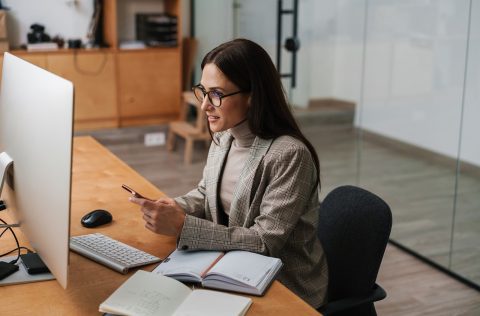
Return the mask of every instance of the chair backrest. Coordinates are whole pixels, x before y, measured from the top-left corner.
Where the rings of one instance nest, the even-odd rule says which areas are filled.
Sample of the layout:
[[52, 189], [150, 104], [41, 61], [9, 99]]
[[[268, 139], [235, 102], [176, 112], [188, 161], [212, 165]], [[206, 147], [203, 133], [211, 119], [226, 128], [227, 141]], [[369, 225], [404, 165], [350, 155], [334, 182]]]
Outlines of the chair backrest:
[[381, 198], [366, 190], [353, 186], [341, 186], [330, 192], [321, 204], [319, 211], [318, 235], [324, 249], [328, 264], [329, 272], [329, 283], [328, 290], [329, 300], [336, 300], [347, 297], [369, 295], [374, 287], [379, 268], [384, 254], [391, 230], [392, 222], [392, 216], [390, 208]]

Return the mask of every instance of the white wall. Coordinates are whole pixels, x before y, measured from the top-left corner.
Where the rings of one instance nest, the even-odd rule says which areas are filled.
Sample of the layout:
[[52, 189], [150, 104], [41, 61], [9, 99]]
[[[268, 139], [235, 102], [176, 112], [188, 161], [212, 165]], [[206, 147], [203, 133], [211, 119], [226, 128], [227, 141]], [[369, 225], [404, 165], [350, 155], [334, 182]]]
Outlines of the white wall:
[[365, 16], [365, 10], [366, 0], [338, 0], [336, 3], [336, 17], [335, 22], [336, 32], [333, 56], [334, 62], [333, 81], [333, 88], [332, 97], [335, 98], [354, 102], [358, 104], [360, 99], [360, 95], [362, 75], [362, 65]]
[[480, 131], [479, 123], [480, 119], [480, 59], [477, 57], [480, 56], [480, 1], [474, 0], [472, 4], [472, 20], [469, 47], [468, 65], [465, 95], [465, 101], [463, 117], [461, 150], [460, 155], [462, 160], [473, 164], [480, 165], [480, 142], [478, 138]]
[[[396, 1], [374, 0], [339, 0], [334, 2], [323, 0], [300, 0], [300, 36], [302, 47], [299, 53], [299, 87], [292, 92], [294, 104], [306, 105], [309, 99], [330, 97], [353, 101], [357, 104], [355, 124], [364, 129], [454, 158], [480, 166], [480, 143], [475, 139], [480, 132], [478, 121], [480, 117], [480, 60], [475, 56], [480, 56], [480, 0], [473, 0], [471, 33], [465, 99], [462, 105], [463, 95], [469, 0], [449, 0], [427, 1], [408, 0]], [[365, 56], [363, 55], [364, 43], [365, 11], [366, 4], [368, 11]], [[462, 135], [460, 156], [457, 155]], [[363, 66], [366, 74], [362, 78]], [[461, 124], [463, 105], [463, 127]]]
[[58, 35], [66, 39], [75, 39], [79, 38], [85, 41], [91, 16], [93, 12], [93, 1], [91, 0], [25, 0], [2, 0], [4, 6], [10, 7], [10, 11], [8, 11], [7, 25], [10, 45], [14, 48], [27, 43], [27, 33], [30, 32], [30, 25], [37, 23], [45, 26], [45, 32], [52, 37]]
[[233, 39], [233, 0], [206, 0], [198, 1], [195, 1], [195, 36], [199, 42], [197, 57], [197, 66], [195, 70], [195, 81], [199, 83], [201, 72], [200, 67], [200, 63], [204, 55], [212, 49], [222, 43], [229, 40]]
[[[377, 0], [369, 1], [367, 28], [364, 87], [364, 98], [356, 124], [367, 130], [430, 150], [454, 158], [458, 156], [459, 137], [462, 109], [462, 103], [467, 35], [468, 8], [469, 0], [418, 1], [414, 0], [388, 2]], [[470, 162], [480, 164], [480, 154]], [[465, 150], [472, 145], [469, 139], [465, 144]]]
[[298, 29], [298, 35], [300, 40], [301, 46], [298, 52], [297, 65], [297, 88], [293, 89], [291, 93], [291, 99], [294, 104], [301, 107], [307, 107], [309, 99], [328, 98], [333, 97], [334, 91], [335, 59], [335, 43], [337, 35], [336, 18], [336, 5], [334, 1], [324, 0], [305, 0], [299, 2]]

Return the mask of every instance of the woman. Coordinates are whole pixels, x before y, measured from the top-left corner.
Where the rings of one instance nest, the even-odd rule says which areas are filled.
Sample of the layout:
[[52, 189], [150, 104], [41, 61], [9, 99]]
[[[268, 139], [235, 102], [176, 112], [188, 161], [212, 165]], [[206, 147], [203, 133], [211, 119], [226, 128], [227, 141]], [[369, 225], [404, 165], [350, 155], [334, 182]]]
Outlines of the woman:
[[279, 75], [265, 50], [253, 42], [245, 39], [237, 39], [218, 46], [203, 58], [201, 83], [194, 87], [195, 95], [201, 103], [201, 108], [206, 114], [213, 140], [201, 181], [195, 189], [185, 195], [174, 199], [162, 198], [155, 202], [131, 197], [131, 201], [140, 205], [147, 228], [154, 232], [177, 237], [177, 248], [187, 250], [244, 250], [280, 258], [284, 264], [278, 279], [286, 286], [316, 308], [324, 303], [327, 285], [327, 265], [323, 250], [316, 235], [318, 213], [319, 163], [315, 150], [300, 131], [289, 109]]

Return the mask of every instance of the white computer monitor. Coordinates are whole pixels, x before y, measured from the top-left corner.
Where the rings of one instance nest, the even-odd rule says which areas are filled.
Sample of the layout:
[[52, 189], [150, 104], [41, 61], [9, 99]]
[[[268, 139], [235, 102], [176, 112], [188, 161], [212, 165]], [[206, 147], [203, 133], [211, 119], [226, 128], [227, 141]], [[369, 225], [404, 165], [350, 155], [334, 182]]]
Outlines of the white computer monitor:
[[13, 159], [13, 173], [5, 181], [0, 197], [5, 203], [9, 217], [21, 224], [20, 228], [36, 251], [63, 288], [67, 286], [69, 255], [69, 246], [71, 190], [71, 180], [74, 90], [71, 82], [38, 67], [10, 54], [4, 53], [0, 98], [0, 152]]

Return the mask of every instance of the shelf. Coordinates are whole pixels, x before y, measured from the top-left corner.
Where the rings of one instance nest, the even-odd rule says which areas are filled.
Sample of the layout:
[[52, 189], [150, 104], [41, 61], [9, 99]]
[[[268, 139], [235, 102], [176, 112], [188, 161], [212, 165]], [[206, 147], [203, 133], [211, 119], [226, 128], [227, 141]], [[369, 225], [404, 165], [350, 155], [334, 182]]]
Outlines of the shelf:
[[110, 48], [72, 49], [65, 48], [56, 50], [42, 51], [13, 50], [12, 53], [34, 64], [69, 80], [73, 82], [75, 87], [75, 130], [106, 128], [164, 123], [178, 118], [180, 111], [180, 104], [182, 88], [182, 46], [180, 4], [181, 0], [163, 0], [163, 6], [167, 13], [177, 16], [177, 37], [178, 45], [174, 47], [150, 47], [139, 49], [122, 49], [118, 48], [117, 10], [119, 5], [123, 5], [130, 0], [104, 0], [103, 30], [105, 43], [109, 44]]

